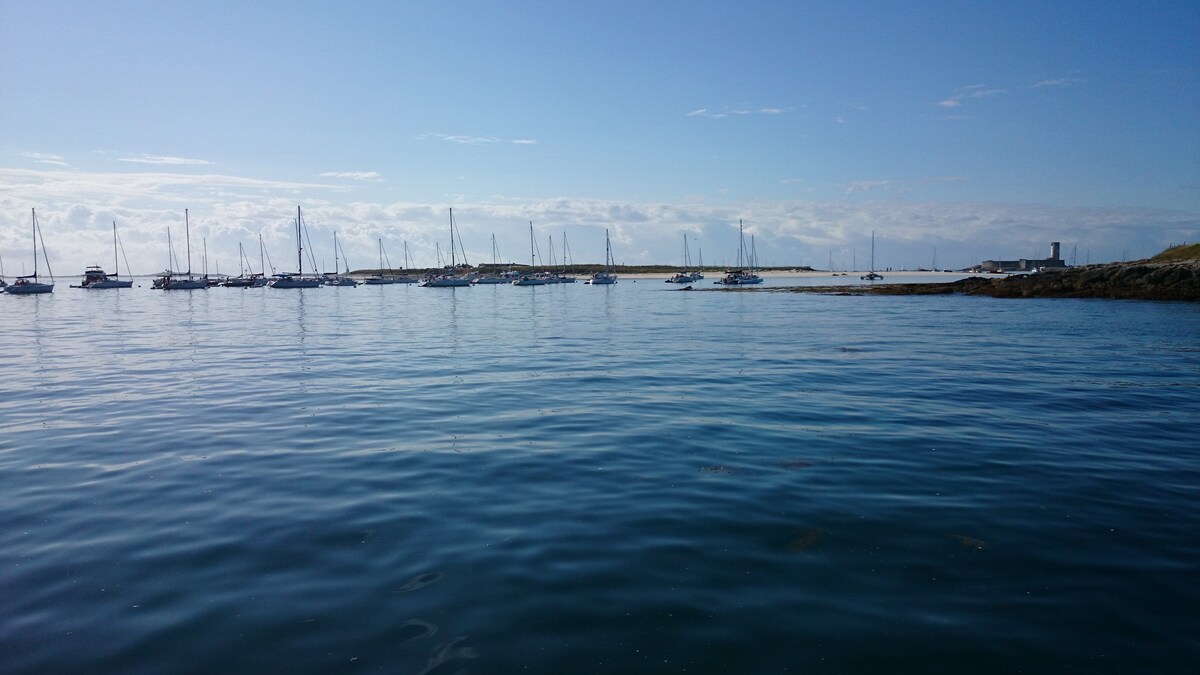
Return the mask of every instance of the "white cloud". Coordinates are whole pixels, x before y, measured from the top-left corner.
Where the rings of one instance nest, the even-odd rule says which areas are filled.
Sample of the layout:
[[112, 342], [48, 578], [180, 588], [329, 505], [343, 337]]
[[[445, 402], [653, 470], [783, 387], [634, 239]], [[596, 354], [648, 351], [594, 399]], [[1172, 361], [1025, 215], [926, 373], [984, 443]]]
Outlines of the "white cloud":
[[384, 182], [378, 172], [370, 171], [353, 171], [351, 172], [324, 172], [318, 175], [321, 177], [338, 178], [372, 182]]
[[950, 96], [935, 104], [942, 107], [952, 108], [960, 106], [964, 100], [980, 99], [1009, 93], [1005, 89], [989, 88], [985, 85], [970, 85], [959, 89]]
[[501, 142], [502, 139], [495, 137], [489, 137], [462, 135], [455, 135], [440, 133], [425, 133], [418, 136], [418, 140], [423, 140], [434, 139], [468, 145], [484, 144]]
[[511, 142], [514, 144], [524, 145], [528, 145], [537, 144], [539, 141], [532, 139], [515, 139]]
[[1044, 80], [1038, 82], [1033, 85], [1033, 88], [1056, 87], [1061, 87], [1068, 86], [1084, 81], [1080, 78], [1062, 78], [1058, 79]]
[[212, 163], [207, 160], [167, 156], [148, 155], [145, 154], [137, 156], [118, 158], [118, 161], [134, 163], [150, 164], [155, 165], [208, 165]]
[[715, 119], [719, 119], [728, 117], [732, 115], [740, 116], [755, 115], [779, 115], [787, 112], [788, 108], [772, 107], [766, 107], [755, 109], [748, 106], [739, 106], [733, 107], [725, 106], [719, 111], [711, 111], [707, 108], [702, 108], [686, 113], [686, 116], [693, 117], [707, 117]]
[[1172, 242], [1200, 240], [1200, 215], [1179, 211], [1131, 208], [1066, 208], [1012, 204], [912, 202], [897, 195], [917, 193], [917, 186], [966, 180], [956, 176], [858, 181], [840, 186], [850, 197], [839, 200], [764, 200], [715, 204], [693, 197], [665, 203], [558, 197], [542, 198], [498, 196], [475, 202], [459, 197], [452, 202], [382, 202], [345, 200], [346, 188], [336, 184], [304, 183], [212, 174], [98, 173], [62, 170], [0, 169], [0, 251], [24, 251], [29, 207], [36, 205], [55, 272], [72, 274], [110, 258], [111, 222], [116, 219], [134, 273], [147, 273], [165, 267], [167, 228], [181, 228], [184, 208], [191, 209], [192, 237], [206, 240], [213, 269], [236, 270], [239, 241], [250, 251], [260, 231], [277, 265], [295, 257], [292, 223], [297, 203], [302, 204], [318, 262], [332, 263], [332, 233], [336, 230], [353, 269], [375, 265], [381, 236], [394, 264], [407, 244], [418, 266], [433, 266], [436, 247], [447, 250], [446, 211], [452, 205], [470, 261], [491, 260], [490, 237], [495, 233], [501, 253], [509, 259], [527, 260], [529, 220], [533, 220], [540, 248], [552, 234], [557, 244], [566, 231], [575, 262], [602, 261], [605, 227], [611, 231], [618, 261], [629, 264], [678, 261], [680, 232], [688, 231], [694, 257], [701, 247], [707, 264], [731, 263], [737, 248], [737, 221], [744, 218], [765, 264], [824, 266], [831, 253], [838, 266], [849, 265], [854, 250], [863, 261], [872, 229], [877, 232], [878, 266], [927, 265], [933, 247], [937, 248], [939, 265], [961, 267], [995, 256], [1024, 257], [1039, 255], [1050, 241], [1062, 241], [1064, 252], [1078, 242], [1080, 263], [1089, 247], [1092, 261], [1112, 259], [1128, 248], [1131, 257], [1148, 256]]
[[34, 160], [38, 163], [66, 167], [69, 166], [63, 157], [53, 154], [33, 152], [23, 152], [18, 154], [19, 156]]
[[925, 177], [901, 180], [887, 179], [853, 181], [838, 186], [841, 191], [847, 195], [878, 190], [886, 192], [901, 194], [906, 193], [916, 187], [924, 187], [942, 184], [965, 182], [968, 178], [960, 176], [938, 176], [934, 177]]

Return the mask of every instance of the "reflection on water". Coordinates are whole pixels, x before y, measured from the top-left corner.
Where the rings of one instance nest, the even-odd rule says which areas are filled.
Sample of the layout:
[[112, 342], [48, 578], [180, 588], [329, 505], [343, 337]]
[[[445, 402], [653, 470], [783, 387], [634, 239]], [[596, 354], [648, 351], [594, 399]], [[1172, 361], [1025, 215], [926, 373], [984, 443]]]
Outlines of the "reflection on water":
[[419, 290], [406, 286], [59, 294], [0, 300], [6, 318], [0, 356], [4, 379], [0, 398], [0, 485], [6, 508], [0, 535], [4, 673], [77, 672], [939, 672], [1191, 672], [1200, 593], [1191, 581], [1200, 517], [1193, 505], [1200, 474], [1194, 427], [1200, 412], [1200, 310], [1180, 304], [665, 292], [661, 282]]

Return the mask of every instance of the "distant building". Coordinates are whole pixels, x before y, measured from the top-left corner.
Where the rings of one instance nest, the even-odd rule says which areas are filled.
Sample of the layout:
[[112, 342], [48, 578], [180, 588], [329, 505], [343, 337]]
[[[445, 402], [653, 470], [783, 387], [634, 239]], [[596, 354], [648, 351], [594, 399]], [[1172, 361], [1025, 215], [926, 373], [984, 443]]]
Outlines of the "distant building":
[[1033, 271], [1044, 268], [1066, 268], [1066, 263], [1060, 258], [1060, 242], [1052, 242], [1050, 246], [1050, 257], [1042, 259], [998, 260], [984, 260], [976, 268], [981, 271], [990, 272]]

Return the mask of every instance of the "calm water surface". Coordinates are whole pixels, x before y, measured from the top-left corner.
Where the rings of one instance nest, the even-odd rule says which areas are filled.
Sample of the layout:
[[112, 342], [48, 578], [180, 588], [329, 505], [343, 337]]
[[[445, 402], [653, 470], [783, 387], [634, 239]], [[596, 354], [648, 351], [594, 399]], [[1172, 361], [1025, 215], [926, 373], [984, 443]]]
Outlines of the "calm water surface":
[[576, 673], [1197, 672], [1200, 658], [1200, 307], [1192, 304], [950, 297], [852, 297], [752, 292], [678, 293], [660, 282], [623, 280], [616, 287], [260, 289], [82, 291], [61, 284], [52, 297], [0, 297], [0, 672]]

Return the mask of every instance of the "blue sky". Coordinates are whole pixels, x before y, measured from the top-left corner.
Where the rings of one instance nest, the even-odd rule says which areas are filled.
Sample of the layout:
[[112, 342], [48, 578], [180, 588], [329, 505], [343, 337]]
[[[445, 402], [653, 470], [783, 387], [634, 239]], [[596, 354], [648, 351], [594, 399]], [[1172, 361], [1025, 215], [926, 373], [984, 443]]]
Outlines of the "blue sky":
[[447, 209], [453, 206], [471, 262], [490, 258], [492, 233], [504, 258], [525, 259], [529, 220], [543, 237], [566, 233], [577, 262], [602, 260], [605, 227], [620, 263], [680, 262], [685, 231], [710, 264], [733, 260], [741, 218], [767, 265], [862, 266], [874, 230], [879, 267], [929, 266], [936, 248], [939, 265], [961, 267], [986, 257], [1039, 257], [1055, 239], [1082, 262], [1147, 256], [1169, 244], [1200, 239], [1200, 5], [1194, 2], [749, 2], [443, 2], [74, 2], [3, 0], [0, 4], [0, 252], [10, 276], [27, 263], [29, 208], [37, 207], [56, 273], [72, 273], [111, 256], [106, 239], [115, 219], [136, 272], [165, 267], [167, 227], [181, 229], [183, 208], [224, 272], [235, 266], [237, 243], [264, 237], [275, 259], [294, 251], [289, 224], [297, 203], [304, 207], [314, 245], [329, 248], [336, 229], [354, 268], [372, 264], [379, 236], [396, 252], [406, 241], [418, 265], [434, 265], [436, 247], [448, 248]]

